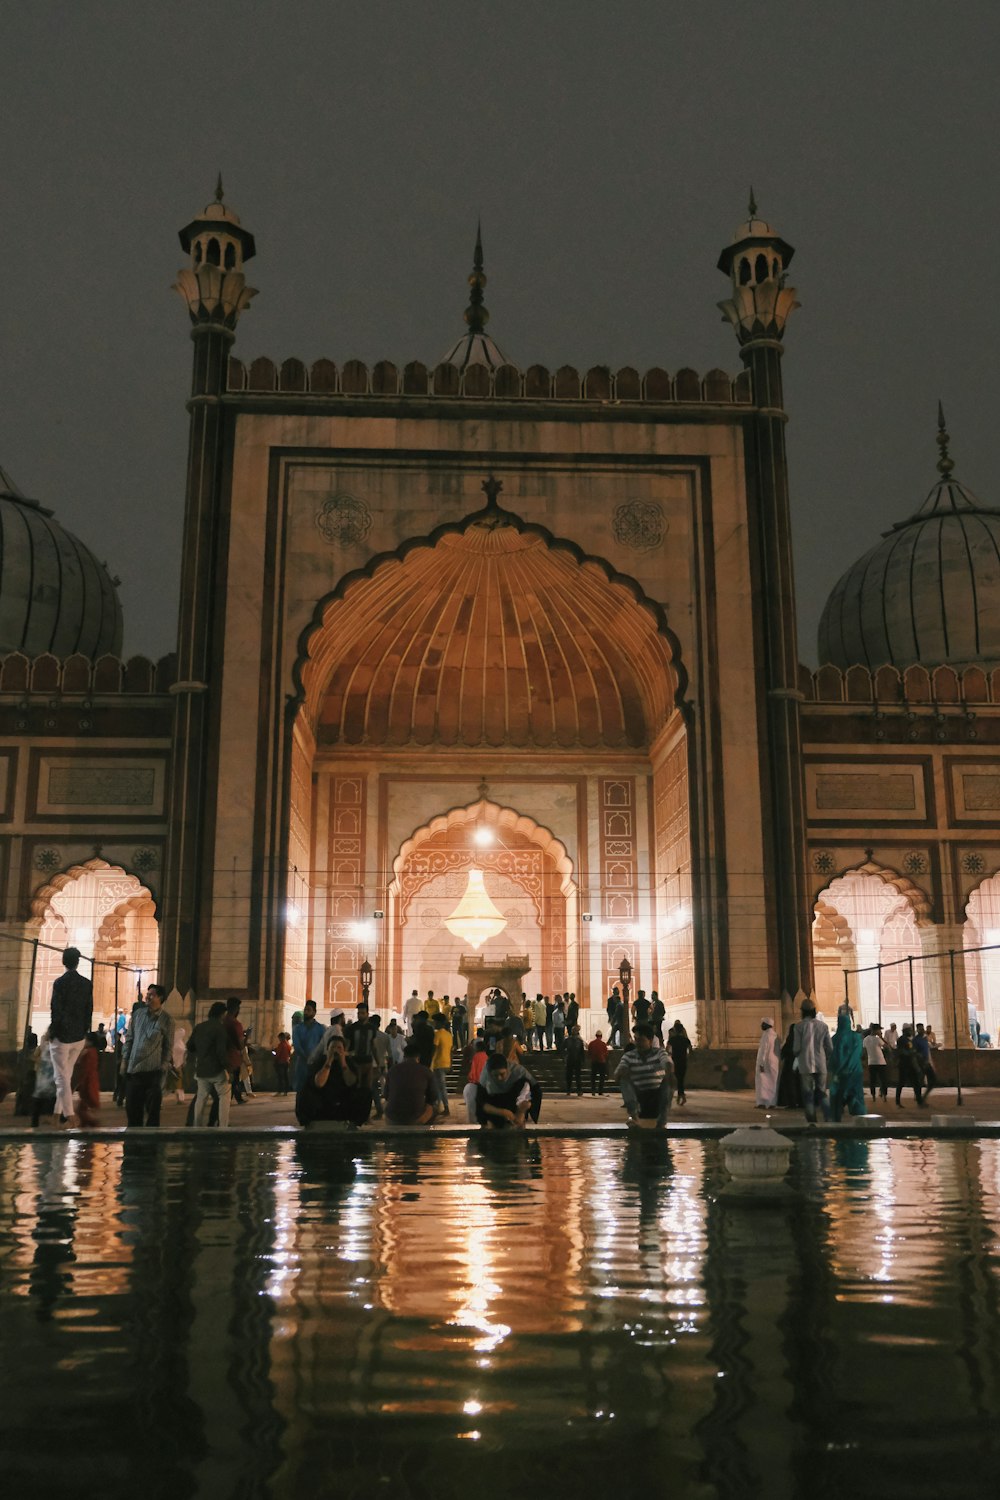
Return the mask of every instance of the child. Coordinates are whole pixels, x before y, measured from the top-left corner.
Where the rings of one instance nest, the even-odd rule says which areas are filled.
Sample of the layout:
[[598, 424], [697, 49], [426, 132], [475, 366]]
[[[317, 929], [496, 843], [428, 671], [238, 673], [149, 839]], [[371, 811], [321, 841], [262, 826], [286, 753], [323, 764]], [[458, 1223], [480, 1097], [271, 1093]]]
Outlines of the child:
[[274, 1053], [277, 1088], [276, 1092], [281, 1095], [287, 1095], [289, 1091], [289, 1066], [291, 1055], [290, 1034], [281, 1031]]
[[99, 1041], [96, 1033], [87, 1033], [83, 1049], [78, 1058], [73, 1072], [73, 1087], [79, 1099], [78, 1117], [83, 1128], [92, 1128], [99, 1125], [100, 1097], [98, 1066]]

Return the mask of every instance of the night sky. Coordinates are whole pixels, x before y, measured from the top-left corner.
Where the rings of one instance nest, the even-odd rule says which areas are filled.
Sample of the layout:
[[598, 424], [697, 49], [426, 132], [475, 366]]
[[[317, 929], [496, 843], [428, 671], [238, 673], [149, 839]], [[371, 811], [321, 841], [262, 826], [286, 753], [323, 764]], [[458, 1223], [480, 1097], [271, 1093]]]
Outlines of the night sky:
[[994, 3], [735, 4], [687, 3], [329, 3], [4, 3], [0, 9], [3, 36], [0, 463], [122, 578], [126, 653], [164, 654], [175, 638], [191, 349], [186, 309], [169, 287], [183, 261], [176, 231], [210, 200], [221, 167], [229, 201], [258, 240], [248, 279], [261, 292], [239, 326], [237, 355], [435, 362], [461, 332], [477, 213], [482, 213], [491, 332], [513, 363], [740, 368], [735, 338], [714, 306], [728, 286], [714, 266], [755, 188], [760, 211], [797, 249], [791, 277], [803, 305], [788, 325], [785, 366], [802, 659], [814, 662], [816, 621], [836, 577], [890, 525], [915, 509], [934, 480], [936, 400], [945, 401], [958, 479], [999, 506], [994, 365], [1000, 233], [997, 163], [1000, 8]]

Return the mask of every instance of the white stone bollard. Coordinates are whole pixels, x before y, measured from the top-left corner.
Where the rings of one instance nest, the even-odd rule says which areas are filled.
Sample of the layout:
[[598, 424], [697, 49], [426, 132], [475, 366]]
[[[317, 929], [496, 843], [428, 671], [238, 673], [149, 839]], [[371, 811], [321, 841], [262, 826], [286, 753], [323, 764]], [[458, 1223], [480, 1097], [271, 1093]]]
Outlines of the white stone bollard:
[[767, 1126], [744, 1126], [722, 1138], [721, 1144], [725, 1166], [732, 1180], [723, 1191], [730, 1195], [762, 1196], [780, 1194], [788, 1191], [784, 1179], [787, 1172], [793, 1147], [792, 1142]]

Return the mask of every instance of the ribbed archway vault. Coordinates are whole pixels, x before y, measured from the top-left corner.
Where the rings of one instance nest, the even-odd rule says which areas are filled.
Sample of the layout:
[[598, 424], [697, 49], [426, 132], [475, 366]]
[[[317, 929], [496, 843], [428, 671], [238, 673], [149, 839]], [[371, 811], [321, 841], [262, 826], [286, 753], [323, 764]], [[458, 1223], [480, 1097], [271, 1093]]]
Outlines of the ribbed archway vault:
[[402, 551], [376, 560], [364, 574], [355, 575], [322, 605], [298, 668], [306, 712], [319, 744], [484, 746], [641, 747], [648, 745], [672, 711], [678, 676], [671, 642], [660, 612], [630, 581], [614, 575], [606, 565], [495, 509]]

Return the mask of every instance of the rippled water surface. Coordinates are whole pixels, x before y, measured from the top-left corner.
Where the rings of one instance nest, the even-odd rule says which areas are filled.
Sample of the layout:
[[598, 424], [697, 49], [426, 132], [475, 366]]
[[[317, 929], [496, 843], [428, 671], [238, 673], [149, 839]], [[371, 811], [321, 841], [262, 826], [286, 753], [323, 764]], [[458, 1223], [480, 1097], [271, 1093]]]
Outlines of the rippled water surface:
[[215, 1139], [35, 1140], [0, 1147], [0, 1482], [4, 1496], [375, 1496], [523, 1500], [567, 1496], [990, 1496], [1000, 1493], [1000, 1142], [834, 1142], [816, 1138], [797, 1147], [787, 1203], [749, 1208], [719, 1196], [725, 1177], [715, 1143], [561, 1139], [381, 1141], [336, 1137], [273, 1141]]

